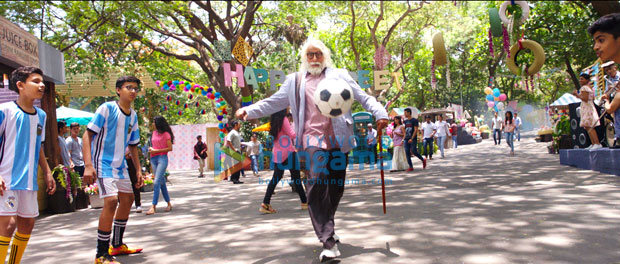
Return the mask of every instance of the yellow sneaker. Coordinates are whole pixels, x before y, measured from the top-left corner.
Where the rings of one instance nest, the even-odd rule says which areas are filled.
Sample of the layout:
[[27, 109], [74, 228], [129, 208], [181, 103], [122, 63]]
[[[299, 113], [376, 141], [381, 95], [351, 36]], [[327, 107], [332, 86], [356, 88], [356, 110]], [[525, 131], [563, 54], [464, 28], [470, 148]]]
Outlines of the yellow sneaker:
[[109, 255], [105, 255], [95, 259], [95, 264], [120, 264], [120, 262], [116, 261], [115, 258]]
[[304, 210], [308, 210], [308, 204], [306, 203], [301, 203], [301, 209]]
[[109, 252], [110, 256], [125, 255], [132, 254], [141, 252], [144, 249], [140, 248], [129, 248], [126, 244], [122, 244], [120, 247], [114, 248], [111, 246], [110, 245]]

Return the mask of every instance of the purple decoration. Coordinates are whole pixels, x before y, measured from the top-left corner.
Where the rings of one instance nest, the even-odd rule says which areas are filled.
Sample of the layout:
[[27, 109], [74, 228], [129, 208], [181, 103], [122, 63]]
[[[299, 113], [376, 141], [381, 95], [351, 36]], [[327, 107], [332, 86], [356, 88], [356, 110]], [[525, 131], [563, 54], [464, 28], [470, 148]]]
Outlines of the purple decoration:
[[488, 36], [489, 38], [489, 50], [491, 57], [494, 57], [493, 40], [491, 29], [489, 28]]
[[507, 58], [510, 58], [510, 41], [508, 33], [506, 27], [505, 28], [502, 24], [503, 31], [504, 49], [505, 50], [507, 54]]

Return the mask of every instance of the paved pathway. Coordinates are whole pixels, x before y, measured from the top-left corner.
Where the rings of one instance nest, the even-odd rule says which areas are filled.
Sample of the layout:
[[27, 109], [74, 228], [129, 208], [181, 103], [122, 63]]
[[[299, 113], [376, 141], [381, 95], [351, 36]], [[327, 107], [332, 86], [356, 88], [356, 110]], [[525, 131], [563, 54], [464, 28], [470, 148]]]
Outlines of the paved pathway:
[[[531, 134], [516, 144], [516, 157], [508, 156], [507, 144], [495, 147], [492, 140], [448, 150], [445, 159], [434, 159], [424, 171], [418, 161], [414, 173], [385, 173], [393, 184], [387, 186], [388, 214], [382, 215], [380, 185], [348, 184], [336, 217], [337, 232], [341, 238], [341, 263], [614, 263], [620, 262], [620, 204], [619, 177], [560, 165], [557, 155], [546, 154], [546, 143], [536, 143]], [[118, 258], [123, 263], [317, 263], [321, 248], [314, 234], [307, 212], [299, 209], [299, 198], [287, 187], [279, 187], [271, 202], [278, 214], [262, 215], [257, 211], [267, 186], [249, 173], [244, 185], [234, 185], [228, 182], [214, 183], [211, 178], [196, 179], [197, 172], [173, 172], [169, 188], [174, 208], [170, 213], [163, 212], [150, 216], [132, 213], [125, 235], [125, 243], [145, 247], [144, 253]], [[87, 209], [73, 213], [39, 217], [22, 263], [92, 263], [95, 254], [96, 232], [99, 210]], [[348, 179], [375, 179], [379, 177], [378, 170], [350, 170]], [[141, 198], [147, 209], [151, 196], [150, 192]], [[271, 172], [261, 172], [261, 179], [270, 178]]]

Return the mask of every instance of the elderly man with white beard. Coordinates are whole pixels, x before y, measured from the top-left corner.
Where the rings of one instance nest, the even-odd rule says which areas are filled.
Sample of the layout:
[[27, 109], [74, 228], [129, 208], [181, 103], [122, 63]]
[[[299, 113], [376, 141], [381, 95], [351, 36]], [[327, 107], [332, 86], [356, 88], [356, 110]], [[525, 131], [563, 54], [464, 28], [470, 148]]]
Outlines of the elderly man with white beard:
[[320, 82], [325, 79], [341, 79], [349, 85], [353, 92], [355, 100], [361, 103], [364, 108], [376, 117], [379, 131], [387, 125], [387, 112], [375, 98], [366, 94], [344, 69], [333, 68], [330, 51], [322, 41], [309, 39], [300, 50], [301, 60], [300, 71], [288, 75], [278, 91], [270, 97], [238, 110], [236, 116], [243, 119], [254, 119], [269, 115], [290, 106], [295, 126], [296, 144], [302, 164], [302, 169], [308, 177], [306, 181], [306, 189], [308, 200], [309, 213], [316, 235], [323, 245], [323, 249], [319, 256], [321, 262], [341, 256], [337, 244], [340, 238], [334, 232], [335, 226], [334, 217], [340, 200], [343, 194], [349, 151], [354, 147], [360, 139], [356, 139], [353, 132], [353, 119], [350, 111], [337, 118], [329, 118], [321, 115], [313, 102], [313, 95]]

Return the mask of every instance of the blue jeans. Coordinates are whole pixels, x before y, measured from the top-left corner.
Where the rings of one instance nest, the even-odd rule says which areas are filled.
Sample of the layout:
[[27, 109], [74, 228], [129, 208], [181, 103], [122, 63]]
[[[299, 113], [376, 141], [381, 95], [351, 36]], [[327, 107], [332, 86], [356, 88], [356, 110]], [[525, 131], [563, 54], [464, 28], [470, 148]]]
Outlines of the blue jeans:
[[418, 142], [417, 143], [417, 138], [414, 138], [410, 144], [407, 139], [403, 140], [405, 149], [406, 157], [409, 168], [413, 168], [413, 167], [411, 159], [411, 153], [415, 156], [423, 162], [424, 162], [424, 160], [417, 150], [417, 146]]
[[251, 163], [252, 169], [254, 173], [258, 173], [259, 169], [258, 168], [258, 155], [250, 155], [251, 159]]
[[500, 129], [494, 129], [493, 132], [493, 137], [495, 144], [501, 144], [501, 133]]
[[457, 135], [453, 135], [452, 138], [453, 144], [455, 149], [456, 149], [458, 145], [457, 142]]
[[[431, 136], [431, 138], [424, 138], [423, 147], [425, 154], [426, 157], [429, 157], [429, 154], [432, 159], [432, 155], [434, 150], [434, 145], [433, 145], [434, 140]], [[430, 150], [427, 149], [427, 146], [430, 146]]]
[[170, 202], [170, 198], [167, 189], [166, 184], [166, 180], [164, 175], [168, 164], [168, 159], [167, 155], [160, 155], [151, 157], [151, 163], [153, 167], [153, 171], [155, 172], [154, 189], [153, 200], [152, 204], [157, 205], [159, 197], [160, 190], [166, 202]]
[[441, 136], [437, 137], [437, 142], [441, 155], [441, 157], [444, 157], [444, 150], [445, 136]]
[[511, 148], [511, 151], [514, 151], [514, 144], [513, 140], [514, 142], [513, 135], [514, 137], [514, 132], [505, 132], [506, 136], [506, 140], [508, 144]]
[[519, 142], [520, 140], [520, 130], [517, 126], [515, 129], [514, 135], [515, 133], [515, 137]]

